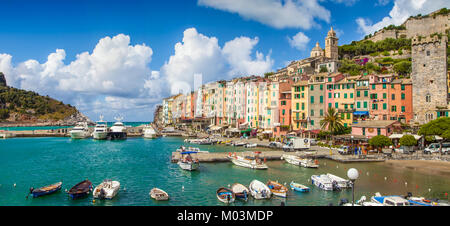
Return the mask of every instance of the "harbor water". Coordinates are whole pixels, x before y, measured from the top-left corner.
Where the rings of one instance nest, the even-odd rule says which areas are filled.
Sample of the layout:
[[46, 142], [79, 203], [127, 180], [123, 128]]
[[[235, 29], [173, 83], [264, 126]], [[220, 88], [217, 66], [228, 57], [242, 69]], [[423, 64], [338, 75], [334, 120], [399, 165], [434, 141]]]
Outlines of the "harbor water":
[[[130, 138], [122, 141], [100, 141], [91, 139], [75, 140], [65, 137], [59, 138], [48, 137], [44, 138], [16, 138], [0, 140], [0, 206], [16, 205], [23, 206], [109, 206], [113, 205], [130, 206], [174, 205], [189, 206], [212, 205], [226, 205], [216, 199], [216, 190], [220, 187], [226, 187], [236, 182], [247, 185], [255, 178], [266, 183], [268, 179], [288, 184], [292, 181], [309, 186], [312, 190], [308, 193], [301, 193], [290, 191], [286, 199], [274, 198], [267, 200], [250, 200], [246, 203], [239, 201], [229, 205], [279, 205], [283, 201], [287, 205], [337, 205], [340, 199], [345, 198], [351, 201], [352, 194], [350, 189], [339, 192], [321, 190], [311, 185], [310, 176], [314, 174], [331, 173], [344, 178], [348, 169], [353, 167], [359, 170], [360, 176], [356, 183], [355, 200], [364, 195], [369, 199], [376, 191], [382, 194], [403, 195], [410, 191], [415, 196], [423, 196], [429, 198], [448, 199], [444, 194], [450, 192], [450, 179], [444, 176], [424, 174], [410, 169], [391, 168], [384, 163], [356, 163], [346, 164], [323, 159], [319, 159], [320, 169], [307, 169], [288, 164], [283, 161], [268, 161], [269, 170], [253, 170], [236, 166], [230, 162], [218, 163], [202, 163], [198, 171], [189, 172], [181, 170], [178, 165], [170, 162], [171, 154], [181, 145], [185, 145], [183, 138], [171, 137], [164, 137], [156, 139]], [[80, 200], [71, 200], [64, 190], [87, 178], [96, 186], [105, 179], [119, 180], [121, 184], [120, 192], [113, 200], [93, 201], [92, 195]], [[61, 191], [52, 195], [36, 198], [26, 198], [30, 187], [42, 187], [59, 181], [64, 182]], [[149, 193], [154, 186], [169, 192], [170, 201], [156, 201], [150, 198]], [[219, 145], [214, 146], [196, 146], [211, 152], [239, 152], [247, 149]]]

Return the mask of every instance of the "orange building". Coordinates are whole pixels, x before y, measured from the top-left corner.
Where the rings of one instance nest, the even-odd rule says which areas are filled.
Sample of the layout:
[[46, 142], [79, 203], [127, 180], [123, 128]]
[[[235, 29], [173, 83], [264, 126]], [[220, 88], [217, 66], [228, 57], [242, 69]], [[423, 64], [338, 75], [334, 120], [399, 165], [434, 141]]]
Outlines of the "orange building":
[[285, 79], [287, 80], [280, 81], [279, 84], [279, 99], [278, 104], [279, 114], [279, 123], [275, 125], [274, 123], [273, 133], [274, 137], [277, 137], [286, 136], [290, 129], [291, 125], [291, 88], [293, 84], [293, 80], [291, 79]]

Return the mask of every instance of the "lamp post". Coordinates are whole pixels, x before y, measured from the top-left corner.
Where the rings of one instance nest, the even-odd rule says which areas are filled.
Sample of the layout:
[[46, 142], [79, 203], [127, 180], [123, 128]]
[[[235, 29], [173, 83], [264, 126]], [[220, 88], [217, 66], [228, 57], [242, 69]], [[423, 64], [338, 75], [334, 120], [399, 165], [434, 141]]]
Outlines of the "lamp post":
[[358, 170], [354, 168], [352, 168], [347, 171], [347, 175], [351, 182], [352, 186], [352, 206], [354, 206], [354, 192], [355, 182], [359, 175]]

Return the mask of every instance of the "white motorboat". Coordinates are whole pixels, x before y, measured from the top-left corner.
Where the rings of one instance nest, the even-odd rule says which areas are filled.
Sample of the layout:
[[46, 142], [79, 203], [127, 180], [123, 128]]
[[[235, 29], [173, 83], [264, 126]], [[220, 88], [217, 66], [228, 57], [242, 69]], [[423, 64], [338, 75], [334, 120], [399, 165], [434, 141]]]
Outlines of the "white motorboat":
[[318, 162], [317, 161], [317, 160], [310, 159], [304, 158], [306, 159], [302, 159], [301, 163], [302, 167], [309, 168], [318, 168], [319, 166]]
[[268, 166], [259, 158], [259, 154], [262, 152], [255, 152], [255, 156], [253, 157], [250, 156], [246, 157], [239, 156], [235, 154], [233, 156], [230, 152], [228, 157], [235, 165], [239, 166], [254, 169], [268, 169]]
[[331, 180], [332, 182], [336, 182], [341, 189], [346, 188], [352, 187], [350, 185], [350, 181], [337, 176], [329, 173], [327, 173], [327, 175]]
[[117, 181], [113, 181], [108, 179], [106, 180], [105, 180], [99, 185], [95, 188], [93, 193], [93, 197], [97, 199], [111, 199], [115, 197], [119, 191], [120, 187], [120, 183]]
[[82, 139], [86, 138], [90, 136], [89, 130], [87, 122], [78, 122], [74, 128], [70, 131], [71, 138], [74, 139]]
[[116, 117], [114, 118], [116, 121], [110, 129], [109, 135], [109, 139], [113, 140], [118, 139], [126, 139], [127, 137], [127, 130], [125, 126], [121, 121], [124, 118], [120, 117]]
[[157, 138], [157, 134], [155, 130], [152, 125], [146, 125], [143, 129], [143, 137], [146, 138], [151, 138], [149, 139]]
[[411, 206], [411, 204], [408, 200], [403, 198], [403, 197], [397, 195], [389, 196], [381, 196], [381, 194], [377, 192], [375, 195], [371, 197], [371, 202], [377, 203], [382, 205], [385, 206]]
[[152, 198], [156, 200], [161, 201], [168, 200], [169, 198], [169, 197], [168, 193], [164, 191], [161, 189], [157, 188], [153, 188], [150, 192], [151, 199]]
[[362, 196], [360, 199], [355, 202], [357, 204], [361, 206], [383, 206], [383, 205], [377, 202], [367, 201], [366, 200], [366, 196]]
[[92, 135], [94, 139], [99, 140], [106, 139], [108, 134], [107, 122], [105, 121], [103, 121], [103, 115], [101, 115], [100, 118], [99, 122], [98, 120], [97, 122], [93, 132]]
[[333, 183], [332, 181], [327, 175], [323, 174], [321, 175], [313, 175], [311, 176], [311, 180], [312, 184], [320, 188], [321, 189], [330, 191], [333, 190], [338, 190], [337, 185], [333, 185]]
[[260, 181], [256, 180], [254, 180], [250, 183], [249, 188], [251, 195], [256, 199], [268, 199], [271, 197], [272, 193], [269, 187]]
[[257, 144], [255, 143], [251, 144], [249, 143], [247, 144], [243, 147], [248, 148], [253, 148], [257, 147]]
[[191, 171], [198, 169], [199, 165], [199, 163], [198, 159], [192, 157], [191, 154], [194, 154], [198, 152], [196, 152], [184, 151], [186, 152], [181, 152], [181, 157], [177, 164], [179, 165], [181, 169]]
[[318, 168], [319, 166], [316, 161], [315, 161], [311, 159], [302, 158], [298, 156], [295, 155], [283, 154], [282, 157], [285, 161], [291, 164], [304, 167], [307, 168]]

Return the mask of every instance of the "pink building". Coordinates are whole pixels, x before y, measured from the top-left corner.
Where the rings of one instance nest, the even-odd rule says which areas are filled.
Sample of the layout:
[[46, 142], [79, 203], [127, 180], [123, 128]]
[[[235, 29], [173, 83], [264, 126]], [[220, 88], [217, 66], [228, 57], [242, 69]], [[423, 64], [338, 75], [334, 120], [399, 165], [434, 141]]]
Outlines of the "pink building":
[[333, 73], [335, 74], [331, 74], [325, 77], [326, 81], [325, 86], [326, 86], [325, 99], [325, 106], [324, 113], [325, 115], [328, 110], [328, 108], [332, 107], [337, 109], [335, 105], [335, 93], [334, 91], [335, 87], [335, 83], [345, 78], [346, 77], [342, 74], [338, 73]]
[[369, 138], [369, 139], [375, 136], [380, 135], [389, 136], [395, 132], [397, 132], [401, 131], [401, 124], [399, 121], [393, 120], [373, 120], [369, 121], [362, 121], [356, 124], [352, 125], [352, 135], [357, 136], [364, 136]]

